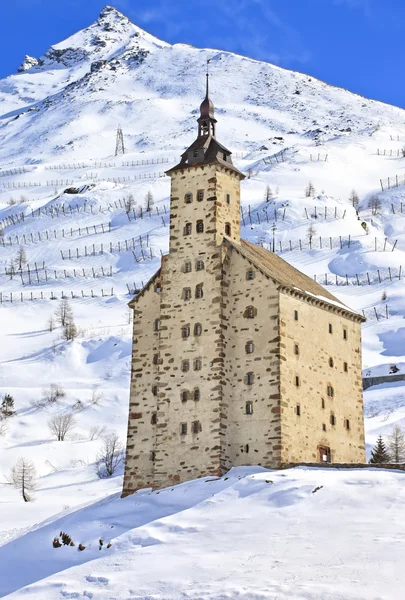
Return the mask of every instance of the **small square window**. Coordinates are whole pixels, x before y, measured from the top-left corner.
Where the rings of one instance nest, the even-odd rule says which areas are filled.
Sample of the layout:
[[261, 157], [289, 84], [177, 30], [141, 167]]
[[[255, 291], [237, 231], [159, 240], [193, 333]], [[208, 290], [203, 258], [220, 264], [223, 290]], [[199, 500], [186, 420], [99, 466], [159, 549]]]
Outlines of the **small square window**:
[[246, 280], [248, 280], [249, 281], [254, 279], [254, 273], [253, 269], [249, 269], [246, 273]]
[[329, 324], [329, 333], [331, 334], [333, 333], [333, 329], [332, 324]]
[[181, 435], [186, 435], [187, 433], [187, 423], [181, 423], [180, 427], [180, 431]]
[[348, 363], [346, 362], [344, 362], [343, 365], [344, 372], [348, 372]]
[[248, 416], [249, 415], [253, 414], [253, 402], [251, 401], [247, 401], [245, 405], [245, 412]]
[[185, 203], [188, 204], [192, 203], [192, 193], [186, 193], [185, 198]]
[[254, 352], [254, 346], [253, 342], [247, 342], [245, 346], [246, 355]]
[[297, 321], [298, 321], [298, 312], [296, 309], [294, 312], [294, 320]]
[[326, 431], [326, 424], [323, 423], [322, 426], [322, 430], [325, 431]]
[[299, 404], [297, 404], [296, 407], [296, 414], [297, 416], [301, 416], [301, 409]]

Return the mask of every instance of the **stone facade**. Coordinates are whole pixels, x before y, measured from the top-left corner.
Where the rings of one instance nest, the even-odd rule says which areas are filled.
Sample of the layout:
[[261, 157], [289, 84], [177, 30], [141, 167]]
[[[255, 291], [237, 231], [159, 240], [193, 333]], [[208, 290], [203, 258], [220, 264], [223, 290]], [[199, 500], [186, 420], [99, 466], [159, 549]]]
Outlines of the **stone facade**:
[[240, 181], [244, 176], [233, 166], [230, 152], [209, 135], [209, 122], [215, 133], [212, 103], [201, 105], [201, 132], [196, 141], [184, 154], [180, 163], [168, 172], [171, 179], [170, 253], [162, 258], [161, 268], [130, 304], [134, 311], [132, 371], [127, 449], [123, 496], [145, 487], [159, 488], [207, 475], [221, 475], [234, 465], [258, 465], [277, 468], [290, 462], [361, 462], [365, 460], [361, 368], [361, 317], [343, 305], [320, 286], [275, 255], [240, 239]]

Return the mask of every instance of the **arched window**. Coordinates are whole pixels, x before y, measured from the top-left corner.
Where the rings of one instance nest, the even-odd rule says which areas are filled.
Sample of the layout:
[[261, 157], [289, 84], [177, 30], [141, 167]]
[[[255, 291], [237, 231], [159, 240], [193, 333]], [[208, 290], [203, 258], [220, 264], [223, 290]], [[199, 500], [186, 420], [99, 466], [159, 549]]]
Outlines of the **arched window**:
[[202, 298], [203, 296], [203, 288], [202, 284], [198, 284], [195, 289], [195, 297], [198, 298]]
[[196, 232], [199, 233], [203, 233], [204, 231], [204, 224], [203, 220], [197, 220], [196, 227]]
[[247, 385], [252, 385], [254, 382], [254, 373], [252, 372], [248, 372], [245, 377], [245, 381]]
[[155, 319], [154, 324], [154, 331], [159, 331], [160, 329], [160, 319]]
[[189, 393], [187, 390], [183, 390], [181, 393], [181, 400], [182, 402], [186, 402], [188, 401]]
[[254, 273], [253, 269], [248, 269], [246, 273], [246, 280], [253, 280], [254, 278]]
[[195, 388], [194, 391], [194, 401], [199, 401], [200, 399], [200, 390], [199, 388]]
[[184, 372], [188, 372], [190, 368], [190, 365], [189, 360], [184, 360], [182, 361], [181, 370]]
[[334, 388], [330, 385], [328, 385], [327, 388], [327, 395], [330, 397], [334, 397]]
[[231, 227], [230, 223], [226, 223], [225, 226], [225, 235], [231, 236]]
[[332, 357], [329, 357], [329, 366], [332, 367], [334, 366], [334, 361]]
[[184, 229], [184, 235], [190, 235], [192, 232], [192, 224], [190, 223], [186, 223]]
[[196, 323], [194, 327], [194, 335], [197, 336], [201, 336], [202, 332], [202, 327], [200, 323]]
[[245, 313], [245, 317], [251, 319], [253, 319], [255, 316], [255, 310], [253, 306], [248, 306], [246, 309]]
[[189, 337], [190, 335], [190, 327], [188, 326], [183, 326], [182, 329], [182, 338], [185, 339]]
[[202, 362], [201, 359], [195, 359], [194, 364], [194, 370], [197, 371], [201, 370], [202, 366]]
[[185, 194], [185, 203], [188, 204], [192, 203], [193, 197], [192, 193], [189, 192]]
[[249, 354], [254, 352], [254, 345], [253, 341], [250, 341], [246, 343], [245, 348], [246, 354]]
[[197, 260], [196, 263], [196, 271], [199, 271], [204, 270], [204, 261], [201, 260]]

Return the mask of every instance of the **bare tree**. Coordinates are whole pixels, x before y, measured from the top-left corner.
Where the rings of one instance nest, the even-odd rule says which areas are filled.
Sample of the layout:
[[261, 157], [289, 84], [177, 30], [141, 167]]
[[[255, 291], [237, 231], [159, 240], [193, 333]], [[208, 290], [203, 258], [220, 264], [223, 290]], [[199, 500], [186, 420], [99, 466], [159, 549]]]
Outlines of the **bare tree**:
[[20, 271], [22, 270], [23, 266], [27, 263], [27, 259], [26, 255], [25, 250], [21, 245], [14, 260], [14, 262], [15, 268]]
[[148, 213], [149, 212], [151, 211], [154, 204], [154, 201], [153, 196], [150, 190], [149, 190], [146, 195], [145, 198], [145, 209]]
[[125, 211], [128, 213], [136, 206], [136, 202], [134, 197], [132, 193], [128, 195], [124, 200]]
[[63, 339], [67, 341], [71, 341], [78, 337], [79, 333], [72, 314], [66, 321], [63, 327], [63, 331], [62, 333]]
[[308, 227], [307, 232], [307, 237], [310, 244], [312, 243], [312, 240], [313, 238], [316, 234], [316, 229], [314, 225], [312, 224]]
[[36, 471], [34, 463], [24, 458], [19, 458], [12, 468], [7, 479], [9, 483], [15, 487], [21, 494], [25, 502], [30, 502], [32, 499], [32, 494], [36, 488]]
[[89, 433], [89, 440], [93, 441], [98, 439], [101, 437], [106, 435], [107, 430], [106, 426], [102, 425], [98, 425], [100, 426], [94, 426], [90, 428]]
[[396, 424], [387, 440], [387, 447], [390, 457], [390, 458], [393, 463], [401, 463], [405, 462], [405, 438], [403, 430]]
[[5, 420], [0, 418], [0, 436], [5, 435], [8, 429], [8, 425]]
[[104, 396], [103, 392], [99, 390], [99, 386], [95, 385], [92, 390], [92, 396], [90, 401], [92, 405], [97, 405], [103, 400]]
[[55, 312], [55, 317], [57, 322], [63, 327], [64, 327], [68, 320], [73, 318], [73, 313], [69, 302], [67, 298], [62, 298], [59, 305]]
[[315, 189], [314, 184], [313, 186], [312, 182], [309, 182], [305, 190], [305, 195], [306, 197], [310, 197], [314, 196], [316, 192]]
[[349, 196], [349, 200], [352, 204], [354, 208], [358, 208], [357, 207], [359, 204], [360, 200], [358, 195], [356, 191], [353, 189], [350, 194]]
[[373, 215], [377, 215], [380, 212], [382, 204], [380, 199], [379, 199], [377, 195], [373, 195], [369, 200], [368, 203], [368, 207], [371, 208], [372, 212]]
[[267, 185], [265, 193], [265, 199], [266, 203], [269, 203], [273, 198], [273, 193], [271, 189], [270, 185]]
[[97, 460], [96, 465], [99, 478], [103, 478], [112, 476], [124, 459], [124, 448], [116, 432], [112, 432], [103, 438], [103, 444], [97, 456]]
[[55, 323], [54, 316], [51, 314], [47, 321], [46, 325], [48, 330], [51, 332], [53, 331], [55, 327]]
[[69, 413], [61, 414], [55, 416], [49, 420], [48, 425], [51, 432], [56, 438], [59, 441], [64, 441], [68, 433], [72, 431], [76, 425], [76, 421], [73, 416], [73, 415]]
[[42, 398], [44, 404], [53, 403], [57, 402], [57, 401], [66, 396], [66, 392], [61, 385], [54, 383], [49, 386], [49, 388], [42, 389]]

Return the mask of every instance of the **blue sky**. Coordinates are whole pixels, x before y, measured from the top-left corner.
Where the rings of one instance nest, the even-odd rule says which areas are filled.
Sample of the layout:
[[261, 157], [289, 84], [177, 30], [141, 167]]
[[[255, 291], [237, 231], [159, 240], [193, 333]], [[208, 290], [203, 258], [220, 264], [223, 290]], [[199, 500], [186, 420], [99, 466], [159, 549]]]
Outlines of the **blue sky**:
[[[135, 23], [158, 37], [171, 43], [182, 42], [201, 47], [212, 47], [236, 52], [310, 74], [329, 83], [346, 88], [362, 95], [405, 107], [405, 87], [402, 81], [405, 53], [404, 48], [405, 0], [224, 0], [111, 0], [110, 4], [123, 12]], [[106, 2], [102, 0], [6, 0], [1, 11], [2, 26], [0, 40], [0, 78], [15, 72], [25, 53], [38, 57], [52, 44], [58, 42], [93, 22]]]

